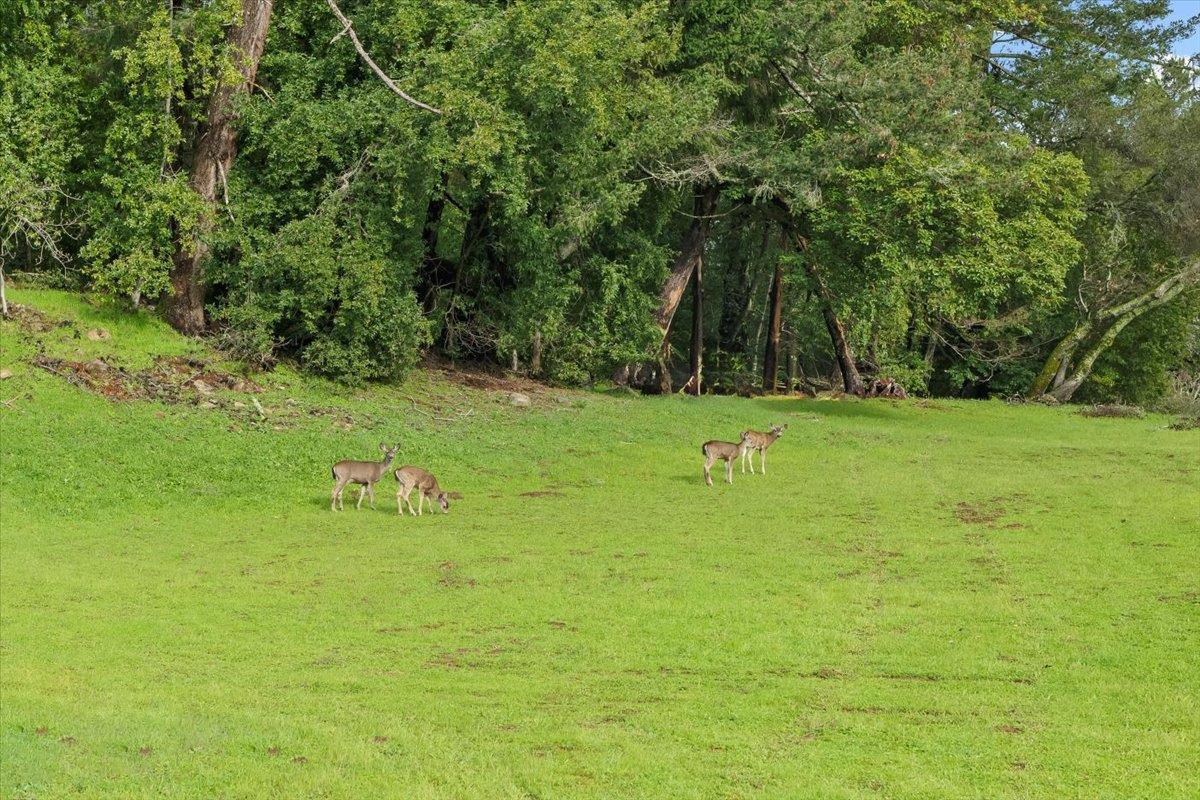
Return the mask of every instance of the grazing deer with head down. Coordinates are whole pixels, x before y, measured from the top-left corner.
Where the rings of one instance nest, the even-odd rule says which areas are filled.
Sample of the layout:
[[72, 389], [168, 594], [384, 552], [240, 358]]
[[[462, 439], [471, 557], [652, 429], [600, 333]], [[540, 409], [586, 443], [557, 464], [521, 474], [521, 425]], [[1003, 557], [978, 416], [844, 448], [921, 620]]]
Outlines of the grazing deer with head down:
[[705, 485], [712, 486], [710, 470], [714, 463], [719, 459], [725, 461], [726, 483], [732, 484], [732, 463], [743, 454], [745, 448], [749, 446], [749, 440], [747, 434], [743, 433], [740, 443], [711, 440], [702, 445], [702, 453], [705, 457], [704, 470]]
[[331, 498], [331, 510], [342, 510], [342, 493], [347, 483], [354, 483], [360, 486], [356, 508], [360, 509], [364, 494], [369, 495], [371, 508], [375, 507], [374, 486], [387, 471], [399, 448], [399, 443], [390, 448], [382, 441], [379, 446], [384, 455], [382, 462], [347, 460], [343, 460], [333, 464], [332, 473], [335, 483]]
[[[424, 501], [428, 498], [433, 510], [435, 499], [444, 513], [448, 513], [449, 501], [447, 493], [441, 490], [435, 477], [424, 469], [409, 465], [396, 469], [394, 473], [399, 485], [397, 492], [397, 515], [403, 515], [403, 504], [407, 504], [410, 514], [420, 516], [423, 510]], [[415, 488], [419, 496], [418, 510], [414, 512], [411, 504], [410, 495]]]
[[787, 428], [787, 424], [780, 426], [772, 424], [768, 433], [749, 430], [742, 433], [743, 437], [749, 440], [748, 446], [743, 450], [741, 470], [744, 475], [746, 468], [746, 461], [749, 460], [751, 474], [755, 474], [753, 463], [753, 453], [757, 450], [760, 454], [760, 464], [763, 474], [766, 475], [765, 462], [765, 452], [783, 433]]

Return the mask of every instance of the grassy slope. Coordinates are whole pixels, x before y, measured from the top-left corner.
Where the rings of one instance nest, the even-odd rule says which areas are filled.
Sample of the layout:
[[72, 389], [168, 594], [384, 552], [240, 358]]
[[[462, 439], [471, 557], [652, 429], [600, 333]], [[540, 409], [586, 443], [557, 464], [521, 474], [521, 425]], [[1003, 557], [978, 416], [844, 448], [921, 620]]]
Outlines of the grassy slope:
[[[0, 797], [33, 797], [840, 797], [1197, 797], [1200, 754], [1200, 433], [1165, 431], [1163, 418], [1086, 420], [1065, 409], [962, 402], [910, 403], [619, 397], [553, 391], [527, 411], [422, 374], [403, 387], [344, 392], [280, 369], [262, 400], [271, 409], [337, 406], [358, 421], [348, 430], [322, 415], [276, 431], [223, 411], [148, 402], [110, 403], [27, 365], [32, 338], [3, 322], [1, 364], [17, 374], [0, 384], [0, 473]], [[370, 457], [380, 439], [401, 439], [403, 460], [427, 465], [464, 497], [447, 516], [395, 517], [392, 479], [380, 485], [380, 510], [330, 514], [328, 464], [338, 457]], [[77, 357], [109, 353], [143, 367], [152, 353], [195, 350], [154, 321], [101, 312], [63, 294], [23, 291], [15, 300], [113, 331], [109, 342], [72, 339], [66, 329], [41, 336], [51, 350]], [[771, 421], [792, 423], [769, 460], [770, 473], [707, 489], [700, 481], [700, 441]], [[407, 396], [476, 414], [448, 424], [413, 411]]]

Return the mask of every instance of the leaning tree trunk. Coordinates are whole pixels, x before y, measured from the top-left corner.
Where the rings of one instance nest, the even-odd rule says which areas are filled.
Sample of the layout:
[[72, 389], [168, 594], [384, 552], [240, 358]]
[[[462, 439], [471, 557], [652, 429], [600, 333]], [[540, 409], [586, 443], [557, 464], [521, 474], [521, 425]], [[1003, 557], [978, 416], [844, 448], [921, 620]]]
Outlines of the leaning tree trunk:
[[205, 327], [204, 308], [203, 263], [208, 251], [204, 238], [212, 226], [211, 206], [215, 205], [219, 180], [227, 198], [227, 177], [237, 150], [234, 103], [237, 95], [248, 91], [254, 82], [268, 30], [274, 0], [241, 0], [241, 20], [227, 35], [239, 77], [237, 81], [219, 83], [210, 100], [192, 157], [190, 184], [210, 208], [201, 218], [193, 237], [178, 236], [170, 278], [173, 291], [167, 303], [167, 318], [176, 329], [189, 334], [201, 333]]
[[695, 194], [692, 222], [683, 240], [680, 251], [660, 292], [658, 309], [655, 314], [655, 322], [661, 334], [661, 344], [659, 350], [659, 392], [668, 393], [672, 390], [669, 365], [671, 324], [685, 289], [702, 254], [707, 236], [709, 221], [716, 206], [719, 190], [716, 186], [697, 187]]
[[700, 396], [702, 389], [703, 355], [703, 254], [697, 260], [693, 271], [692, 288], [693, 312], [691, 350], [691, 374], [688, 383], [692, 394]]
[[[1113, 343], [1121, 331], [1141, 315], [1170, 302], [1184, 291], [1200, 283], [1200, 260], [1196, 260], [1180, 271], [1173, 274], [1152, 289], [1117, 306], [1100, 311], [1092, 318], [1081, 323], [1056, 346], [1031, 387], [1029, 396], [1035, 398], [1046, 394], [1062, 402], [1069, 401], [1075, 392], [1089, 377], [1096, 361]], [[1082, 355], [1077, 361], [1074, 356], [1086, 344]], [[1089, 343], [1089, 338], [1097, 329], [1100, 333]]]
[[777, 389], [778, 364], [782, 329], [783, 281], [782, 265], [776, 260], [768, 304], [768, 323], [763, 371], [763, 392], [774, 393]]
[[860, 396], [865, 392], [852, 349], [846, 337], [845, 329], [836, 312], [833, 296], [813, 258], [806, 253], [803, 258], [805, 272], [817, 295], [824, 320], [832, 341], [834, 352], [842, 377], [844, 389], [847, 393]]

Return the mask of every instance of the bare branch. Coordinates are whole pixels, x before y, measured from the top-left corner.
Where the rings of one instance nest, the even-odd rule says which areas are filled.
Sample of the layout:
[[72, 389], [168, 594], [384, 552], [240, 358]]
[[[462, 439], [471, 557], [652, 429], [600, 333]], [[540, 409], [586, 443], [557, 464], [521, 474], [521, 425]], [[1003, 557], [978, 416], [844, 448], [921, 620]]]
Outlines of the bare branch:
[[327, 4], [333, 13], [343, 25], [343, 29], [331, 42], [335, 42], [343, 35], [347, 35], [361, 58], [389, 89], [405, 100], [413, 105], [438, 115], [444, 113], [438, 109], [422, 102], [405, 93], [375, 62], [367, 52], [358, 38], [350, 20], [343, 13], [333, 0], [327, 0]]

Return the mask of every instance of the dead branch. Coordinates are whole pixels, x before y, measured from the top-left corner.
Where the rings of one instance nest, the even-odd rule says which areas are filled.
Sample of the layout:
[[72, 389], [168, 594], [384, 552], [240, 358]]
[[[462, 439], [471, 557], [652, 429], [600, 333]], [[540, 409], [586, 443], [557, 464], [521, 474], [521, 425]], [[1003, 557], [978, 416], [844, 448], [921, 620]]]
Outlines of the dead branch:
[[388, 88], [403, 99], [413, 105], [438, 115], [443, 114], [441, 110], [417, 100], [402, 90], [376, 63], [367, 52], [358, 38], [350, 20], [343, 13], [333, 0], [327, 0], [327, 4], [333, 13], [342, 24], [343, 28], [341, 32], [335, 36], [331, 43], [336, 42], [338, 38], [344, 35], [348, 36], [359, 55], [363, 60]]

